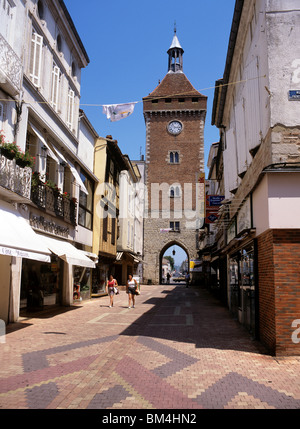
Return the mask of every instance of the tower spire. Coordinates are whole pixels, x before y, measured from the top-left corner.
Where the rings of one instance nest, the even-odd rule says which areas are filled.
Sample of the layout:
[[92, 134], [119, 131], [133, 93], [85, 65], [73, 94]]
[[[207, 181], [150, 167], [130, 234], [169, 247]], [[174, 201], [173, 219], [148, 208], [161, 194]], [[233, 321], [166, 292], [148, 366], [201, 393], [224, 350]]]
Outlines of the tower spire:
[[179, 42], [177, 35], [177, 31], [176, 20], [174, 23], [174, 34], [171, 46], [167, 52], [169, 56], [168, 63], [168, 72], [182, 72], [183, 68], [183, 61], [182, 56], [184, 52], [184, 51]]

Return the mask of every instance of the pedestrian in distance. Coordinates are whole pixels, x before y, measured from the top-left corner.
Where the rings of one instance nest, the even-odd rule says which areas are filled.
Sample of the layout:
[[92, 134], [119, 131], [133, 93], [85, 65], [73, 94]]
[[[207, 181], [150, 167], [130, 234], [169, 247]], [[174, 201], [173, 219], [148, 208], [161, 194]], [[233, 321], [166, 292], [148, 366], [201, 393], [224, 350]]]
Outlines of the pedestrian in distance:
[[113, 307], [113, 301], [115, 293], [115, 289], [118, 285], [116, 279], [114, 279], [113, 275], [110, 275], [106, 285], [106, 291], [110, 298], [110, 304], [109, 306], [110, 308]]
[[126, 287], [126, 291], [128, 294], [129, 301], [128, 308], [131, 308], [131, 301], [132, 303], [132, 308], [135, 308], [135, 295], [137, 294], [138, 286], [138, 285], [135, 279], [134, 280], [131, 274], [129, 274], [127, 283]]
[[190, 278], [190, 274], [187, 272], [185, 276], [186, 285], [187, 289], [189, 286]]

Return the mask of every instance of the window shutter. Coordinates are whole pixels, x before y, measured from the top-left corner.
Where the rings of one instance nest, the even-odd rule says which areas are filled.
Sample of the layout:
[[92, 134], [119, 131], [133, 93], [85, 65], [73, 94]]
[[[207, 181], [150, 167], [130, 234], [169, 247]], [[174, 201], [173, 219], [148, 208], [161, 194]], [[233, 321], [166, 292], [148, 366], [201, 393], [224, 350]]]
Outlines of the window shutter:
[[70, 89], [69, 88], [68, 95], [68, 101], [67, 120], [67, 125], [72, 131], [73, 125], [74, 107], [75, 95], [74, 91]]
[[113, 216], [112, 221], [111, 242], [112, 245], [115, 245], [116, 233], [116, 220]]
[[57, 112], [58, 110], [59, 92], [60, 74], [60, 69], [55, 64], [52, 71], [52, 80], [51, 99], [51, 104], [55, 111]]
[[103, 221], [103, 241], [107, 241], [108, 233], [108, 206], [105, 206], [103, 216], [104, 214]]
[[40, 86], [41, 67], [42, 61], [43, 38], [43, 37], [39, 35], [35, 32], [33, 32], [32, 35], [31, 45], [30, 62], [30, 77], [34, 85], [38, 87]]
[[4, 104], [0, 103], [0, 127], [2, 130], [3, 118], [3, 105]]

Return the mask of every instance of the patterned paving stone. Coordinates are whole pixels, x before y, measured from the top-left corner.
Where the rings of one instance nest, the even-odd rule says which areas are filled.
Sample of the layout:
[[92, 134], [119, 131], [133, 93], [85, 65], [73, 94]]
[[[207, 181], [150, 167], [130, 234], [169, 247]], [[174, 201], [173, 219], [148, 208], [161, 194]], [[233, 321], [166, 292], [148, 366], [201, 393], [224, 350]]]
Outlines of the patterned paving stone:
[[262, 384], [249, 379], [239, 374], [232, 372], [214, 384], [203, 393], [195, 399], [196, 401], [204, 407], [202, 408], [223, 408], [238, 394], [244, 393], [258, 399], [275, 408], [283, 409], [287, 408], [292, 409], [300, 409], [300, 401], [288, 396]]
[[33, 409], [45, 409], [52, 401], [56, 397], [58, 393], [58, 389], [56, 384], [52, 382], [45, 384], [31, 388], [25, 390], [26, 395], [27, 399], [28, 408]]
[[116, 298], [114, 307], [109, 310], [107, 297], [87, 301], [74, 306], [69, 310], [33, 315], [7, 327], [6, 343], [0, 345], [1, 370], [0, 375], [0, 409], [26, 408], [31, 409], [135, 409], [140, 407], [146, 409], [250, 409], [254, 408], [275, 409], [300, 409], [300, 357], [276, 359], [268, 355], [261, 345], [252, 339], [248, 334], [208, 292], [197, 288], [187, 290], [183, 287], [166, 286], [142, 286], [142, 294], [136, 298], [136, 309], [127, 309], [127, 294], [123, 291]]
[[88, 406], [87, 409], [102, 409], [111, 408], [114, 404], [126, 399], [129, 395], [127, 391], [123, 386], [119, 385], [115, 385], [115, 386], [101, 393], [96, 394]]

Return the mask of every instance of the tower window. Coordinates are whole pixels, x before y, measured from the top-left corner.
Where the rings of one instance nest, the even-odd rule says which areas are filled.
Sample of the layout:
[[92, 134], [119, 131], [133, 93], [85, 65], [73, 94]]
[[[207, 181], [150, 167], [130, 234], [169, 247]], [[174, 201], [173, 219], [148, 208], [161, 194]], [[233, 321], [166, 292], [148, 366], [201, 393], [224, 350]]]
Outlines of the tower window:
[[166, 100], [165, 98], [165, 103], [171, 103], [172, 101], [172, 99], [168, 98]]
[[37, 8], [38, 14], [40, 19], [44, 19], [44, 8], [42, 0], [39, 0], [37, 4]]
[[185, 102], [185, 98], [180, 98], [178, 99], [179, 103], [184, 103]]
[[170, 189], [170, 198], [177, 198], [181, 197], [181, 187], [177, 185], [173, 186], [171, 186]]
[[62, 50], [62, 39], [60, 35], [61, 34], [58, 34], [56, 40], [57, 49], [60, 53]]
[[192, 102], [195, 103], [197, 103], [199, 100], [199, 98], [195, 97], [196, 98], [192, 98]]
[[177, 221], [173, 222], [174, 221], [170, 222], [170, 227], [171, 231], [176, 232], [180, 232], [180, 222]]
[[169, 151], [169, 163], [174, 164], [178, 164], [179, 162], [179, 152], [175, 151], [171, 151], [170, 153]]
[[158, 99], [154, 99], [156, 100], [152, 100], [152, 104], [157, 104], [158, 103]]

